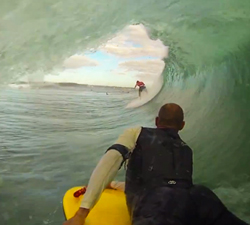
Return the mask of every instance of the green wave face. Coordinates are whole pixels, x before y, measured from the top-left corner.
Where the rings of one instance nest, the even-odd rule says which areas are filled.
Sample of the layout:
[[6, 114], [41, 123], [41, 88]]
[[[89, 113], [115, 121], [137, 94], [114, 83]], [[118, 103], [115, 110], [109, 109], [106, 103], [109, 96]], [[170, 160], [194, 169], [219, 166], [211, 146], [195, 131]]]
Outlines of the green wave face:
[[151, 123], [160, 106], [167, 102], [177, 102], [184, 108], [185, 113], [186, 127], [181, 134], [183, 138], [194, 149], [194, 175], [196, 183], [204, 183], [213, 189], [233, 212], [250, 223], [250, 160], [250, 65], [250, 1], [246, 0], [213, 0], [209, 1], [199, 0], [139, 0], [135, 1], [127, 0], [118, 0], [95, 1], [91, 0], [59, 1], [6, 0], [0, 2], [0, 82], [4, 83], [16, 77], [39, 70], [47, 71], [58, 66], [67, 57], [79, 51], [95, 47], [104, 42], [114, 34], [128, 24], [142, 23], [151, 30], [151, 38], [160, 38], [169, 49], [169, 57], [165, 59], [166, 67], [163, 73], [165, 83], [161, 91], [154, 100], [137, 110], [146, 112], [146, 123]]

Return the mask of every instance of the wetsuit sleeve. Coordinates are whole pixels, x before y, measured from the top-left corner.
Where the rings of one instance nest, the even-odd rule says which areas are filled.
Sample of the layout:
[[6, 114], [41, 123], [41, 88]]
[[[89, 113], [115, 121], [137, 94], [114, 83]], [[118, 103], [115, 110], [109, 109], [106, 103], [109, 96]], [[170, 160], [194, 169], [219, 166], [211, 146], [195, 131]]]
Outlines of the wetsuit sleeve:
[[130, 153], [131, 152], [134, 150], [134, 149], [139, 135], [141, 131], [141, 127], [135, 127], [127, 129], [118, 137], [118, 138], [115, 143], [126, 147]]
[[129, 157], [131, 153], [134, 149], [139, 135], [141, 130], [141, 127], [137, 127], [133, 128], [130, 128], [124, 131], [124, 133], [120, 135], [118, 139], [115, 143], [107, 149], [107, 151], [112, 150], [116, 150], [122, 155], [123, 159], [119, 169], [121, 168], [123, 164]]
[[86, 193], [85, 194], [80, 207], [83, 208], [89, 209], [93, 208], [96, 203], [99, 199], [103, 191], [112, 180], [114, 179], [121, 164], [123, 159], [121, 154], [118, 151], [114, 150], [110, 150], [103, 156], [97, 165], [92, 174], [89, 181]]
[[103, 191], [107, 186], [113, 180], [117, 173], [121, 165], [124, 160], [124, 156], [119, 149], [127, 149], [130, 153], [134, 149], [137, 139], [142, 128], [138, 127], [136, 128], [132, 128], [125, 130], [123, 134], [121, 134], [113, 146], [116, 146], [117, 149], [112, 149], [112, 145], [106, 153], [101, 159], [94, 170], [90, 178], [86, 192], [80, 206], [81, 208], [92, 209], [96, 203], [99, 199]]

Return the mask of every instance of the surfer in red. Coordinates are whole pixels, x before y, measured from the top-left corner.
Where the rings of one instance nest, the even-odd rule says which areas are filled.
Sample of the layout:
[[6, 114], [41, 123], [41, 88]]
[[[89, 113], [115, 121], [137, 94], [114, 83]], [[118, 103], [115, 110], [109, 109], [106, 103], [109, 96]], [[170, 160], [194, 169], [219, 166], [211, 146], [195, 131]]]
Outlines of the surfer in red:
[[141, 97], [141, 93], [144, 89], [147, 93], [147, 90], [145, 85], [142, 81], [138, 81], [138, 79], [134, 88], [136, 88], [138, 85], [139, 89], [139, 97]]

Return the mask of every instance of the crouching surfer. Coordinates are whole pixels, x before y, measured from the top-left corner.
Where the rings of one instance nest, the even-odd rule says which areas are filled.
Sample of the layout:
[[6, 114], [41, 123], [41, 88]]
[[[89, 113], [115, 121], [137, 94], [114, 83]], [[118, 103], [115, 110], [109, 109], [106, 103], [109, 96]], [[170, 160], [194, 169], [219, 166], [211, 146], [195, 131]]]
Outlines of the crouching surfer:
[[134, 88], [136, 88], [138, 85], [139, 89], [138, 92], [140, 98], [141, 96], [142, 91], [148, 92], [147, 91], [145, 84], [141, 81], [138, 81], [137, 79], [137, 81]]

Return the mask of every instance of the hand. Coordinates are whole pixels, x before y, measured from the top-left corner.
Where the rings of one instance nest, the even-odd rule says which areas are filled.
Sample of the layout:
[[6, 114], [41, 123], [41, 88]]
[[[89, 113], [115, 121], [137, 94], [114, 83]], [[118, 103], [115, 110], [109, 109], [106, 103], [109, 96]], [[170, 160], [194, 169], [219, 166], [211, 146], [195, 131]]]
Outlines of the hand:
[[85, 220], [89, 212], [89, 210], [88, 209], [80, 208], [72, 218], [63, 223], [63, 225], [83, 225], [85, 222]]
[[114, 189], [112, 186], [112, 182], [108, 184], [106, 188], [107, 189]]
[[76, 215], [74, 216], [70, 219], [63, 223], [63, 225], [84, 225], [85, 221], [85, 218], [82, 218]]

